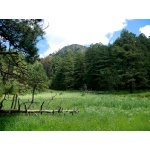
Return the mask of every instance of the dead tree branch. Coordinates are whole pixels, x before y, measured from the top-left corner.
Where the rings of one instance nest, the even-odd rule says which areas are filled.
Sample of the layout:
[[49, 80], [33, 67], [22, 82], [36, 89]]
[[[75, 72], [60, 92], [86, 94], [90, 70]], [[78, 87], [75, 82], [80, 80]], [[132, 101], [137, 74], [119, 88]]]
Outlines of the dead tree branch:
[[[6, 109], [0, 110], [0, 113], [42, 113], [40, 112], [45, 113], [50, 113], [59, 112], [59, 110], [27, 110], [26, 105], [25, 106], [25, 110], [11, 109], [10, 110]], [[77, 113], [80, 111], [77, 110], [62, 110], [61, 112]]]

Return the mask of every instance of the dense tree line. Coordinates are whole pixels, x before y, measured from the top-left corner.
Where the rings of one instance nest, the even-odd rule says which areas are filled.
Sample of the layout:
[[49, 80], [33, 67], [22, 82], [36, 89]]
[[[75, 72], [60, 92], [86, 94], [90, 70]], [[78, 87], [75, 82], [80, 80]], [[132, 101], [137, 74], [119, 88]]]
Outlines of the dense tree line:
[[54, 54], [41, 60], [47, 75], [50, 80], [50, 84], [49, 87], [53, 89], [60, 90], [76, 89], [77, 90], [82, 89], [86, 85], [88, 90], [129, 90], [132, 94], [134, 90], [141, 89], [146, 89], [150, 88], [150, 38], [147, 38], [143, 33], [138, 36], [124, 29], [121, 33], [120, 38], [116, 39], [114, 43], [107, 46], [100, 43], [90, 45], [85, 52], [81, 52], [73, 53], [69, 52], [64, 56], [62, 57]]
[[1, 19], [0, 22], [0, 96], [8, 94], [14, 94], [23, 92], [27, 89], [31, 89], [32, 93], [32, 101], [34, 101], [34, 94], [36, 89], [40, 89], [47, 88], [59, 90], [79, 90], [83, 89], [88, 90], [97, 90], [95, 91], [104, 90], [129, 90], [132, 94], [134, 90], [145, 89], [150, 89], [150, 38], [147, 38], [144, 34], [136, 35], [126, 30], [122, 30], [120, 37], [112, 44], [107, 45], [107, 46], [100, 43], [90, 45], [86, 50], [73, 50], [71, 51], [67, 50], [62, 56], [61, 50], [55, 54], [55, 53], [45, 58], [39, 59], [38, 56], [38, 49], [36, 48], [36, 44], [39, 40], [43, 38], [44, 32], [42, 28], [42, 20], [38, 19], [23, 20], [11, 19]]

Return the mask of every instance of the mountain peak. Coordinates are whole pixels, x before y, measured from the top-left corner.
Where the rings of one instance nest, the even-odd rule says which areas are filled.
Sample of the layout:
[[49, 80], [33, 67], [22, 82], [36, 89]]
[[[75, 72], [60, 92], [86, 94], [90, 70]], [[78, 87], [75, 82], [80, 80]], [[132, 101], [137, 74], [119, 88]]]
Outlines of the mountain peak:
[[65, 56], [70, 52], [76, 53], [79, 52], [84, 52], [86, 49], [86, 47], [82, 45], [76, 44], [70, 44], [72, 45], [68, 45], [64, 47], [54, 54], [56, 57], [56, 55], [59, 56], [64, 57]]

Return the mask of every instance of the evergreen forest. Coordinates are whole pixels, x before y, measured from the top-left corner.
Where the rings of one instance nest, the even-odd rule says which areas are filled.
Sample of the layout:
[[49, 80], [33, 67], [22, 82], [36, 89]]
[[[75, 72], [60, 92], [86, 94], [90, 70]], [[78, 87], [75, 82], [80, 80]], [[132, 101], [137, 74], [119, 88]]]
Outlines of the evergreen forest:
[[36, 43], [40, 40], [42, 40], [45, 33], [42, 27], [42, 20], [38, 19], [23, 20], [15, 19], [1, 19], [0, 22], [0, 95], [23, 93], [29, 90], [32, 90], [32, 102], [34, 99], [34, 94], [36, 90], [52, 89], [57, 90], [79, 90], [100, 91], [127, 90], [131, 93], [137, 90], [146, 90], [150, 88], [150, 38], [147, 38], [144, 34], [136, 35], [124, 29], [121, 33], [119, 38], [116, 39], [113, 44], [104, 45], [101, 43], [92, 44], [87, 47], [76, 44], [68, 46], [44, 58], [39, 58], [38, 54], [38, 50], [36, 47]]
[[136, 90], [145, 90], [150, 88], [150, 38], [147, 38], [143, 33], [137, 36], [133, 33], [126, 30], [122, 30], [120, 37], [115, 40], [113, 44], [105, 45], [101, 43], [92, 44], [85, 49], [85, 47], [81, 50], [78, 48], [73, 48], [73, 45], [70, 46], [70, 50], [64, 48], [55, 53], [52, 54], [45, 58], [42, 58], [40, 61], [43, 65], [46, 74], [49, 80], [49, 88], [57, 90], [80, 90], [101, 91], [126, 90], [132, 93]]

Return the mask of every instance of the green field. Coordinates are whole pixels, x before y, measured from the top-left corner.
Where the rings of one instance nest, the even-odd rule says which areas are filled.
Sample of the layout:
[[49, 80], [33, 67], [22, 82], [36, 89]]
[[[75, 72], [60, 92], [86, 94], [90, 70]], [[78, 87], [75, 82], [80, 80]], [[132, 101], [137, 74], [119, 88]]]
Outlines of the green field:
[[[63, 109], [78, 109], [79, 113], [72, 114], [68, 113], [62, 114], [55, 113], [54, 115], [46, 113], [47, 114], [29, 114], [31, 115], [23, 114], [12, 114], [0, 115], [0, 130], [7, 131], [150, 131], [150, 92], [139, 92], [134, 94], [122, 93], [86, 93], [84, 94], [80, 92], [72, 91], [46, 91], [48, 92], [39, 93], [35, 95], [35, 102], [41, 102], [37, 104], [33, 107], [39, 109], [41, 103], [44, 101], [43, 109], [58, 109], [61, 102]], [[19, 98], [22, 102], [32, 98], [30, 93], [25, 95], [20, 95]], [[7, 100], [4, 103], [5, 108], [9, 108], [11, 101]], [[49, 100], [56, 94], [57, 94], [53, 100], [48, 104]]]

